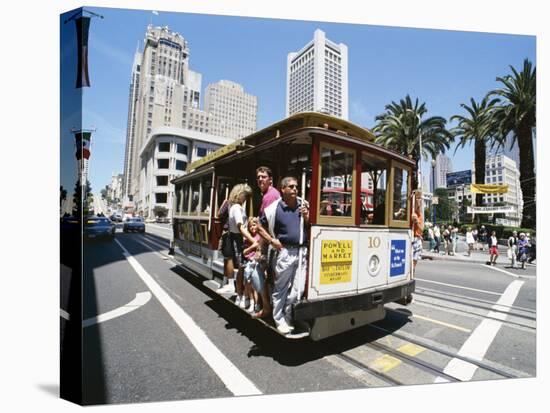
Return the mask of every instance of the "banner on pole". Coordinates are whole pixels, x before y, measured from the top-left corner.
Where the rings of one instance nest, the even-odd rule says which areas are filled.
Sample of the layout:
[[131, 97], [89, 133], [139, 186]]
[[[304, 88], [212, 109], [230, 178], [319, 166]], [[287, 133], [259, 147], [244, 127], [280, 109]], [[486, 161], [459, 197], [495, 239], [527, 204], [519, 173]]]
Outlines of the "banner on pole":
[[508, 185], [506, 184], [490, 185], [492, 184], [471, 184], [470, 187], [471, 193], [488, 194], [499, 194], [508, 192]]
[[78, 57], [77, 77], [76, 84], [76, 88], [90, 87], [90, 83], [88, 71], [88, 39], [90, 22], [91, 18], [89, 17], [82, 16], [75, 19], [77, 35]]
[[85, 159], [89, 159], [90, 155], [91, 132], [87, 131], [86, 132], [80, 131], [76, 131], [78, 132], [74, 132], [75, 137], [76, 151], [76, 156], [77, 160]]

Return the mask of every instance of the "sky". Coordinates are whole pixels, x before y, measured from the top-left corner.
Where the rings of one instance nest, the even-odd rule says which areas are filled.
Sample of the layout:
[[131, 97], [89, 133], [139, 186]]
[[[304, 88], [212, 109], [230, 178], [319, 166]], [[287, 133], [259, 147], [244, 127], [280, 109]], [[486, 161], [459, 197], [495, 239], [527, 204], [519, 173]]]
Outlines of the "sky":
[[[258, 130], [285, 117], [286, 69], [287, 54], [300, 49], [313, 38], [314, 29], [320, 28], [332, 42], [347, 44], [348, 49], [349, 99], [349, 121], [370, 128], [374, 126], [376, 116], [384, 112], [385, 105], [403, 98], [407, 95], [426, 103], [427, 116], [441, 116], [447, 119], [456, 114], [466, 115], [460, 104], [469, 102], [472, 97], [478, 101], [489, 91], [499, 86], [495, 77], [511, 73], [509, 65], [521, 69], [525, 57], [536, 64], [536, 36], [485, 33], [276, 19], [226, 16], [161, 11], [155, 14], [150, 10], [135, 10], [108, 8], [85, 8], [104, 17], [91, 19], [89, 44], [89, 70], [91, 87], [82, 89], [82, 128], [95, 130], [92, 140], [92, 154], [90, 164], [90, 179], [93, 191], [97, 192], [111, 182], [111, 175], [123, 172], [131, 68], [136, 50], [142, 50], [147, 25], [166, 26], [182, 35], [188, 42], [190, 50], [189, 67], [202, 75], [202, 93], [208, 84], [225, 79], [241, 84], [246, 92], [258, 97]], [[452, 159], [454, 171], [470, 169], [473, 156], [473, 145], [455, 152], [453, 147], [448, 154]], [[74, 85], [76, 57], [65, 53], [62, 46], [62, 82]], [[61, 41], [74, 45], [76, 33], [73, 23], [64, 24], [65, 15], [61, 17]], [[62, 139], [71, 139], [75, 116], [66, 116], [67, 120], [61, 126]], [[429, 162], [423, 163], [423, 175], [428, 176]]]

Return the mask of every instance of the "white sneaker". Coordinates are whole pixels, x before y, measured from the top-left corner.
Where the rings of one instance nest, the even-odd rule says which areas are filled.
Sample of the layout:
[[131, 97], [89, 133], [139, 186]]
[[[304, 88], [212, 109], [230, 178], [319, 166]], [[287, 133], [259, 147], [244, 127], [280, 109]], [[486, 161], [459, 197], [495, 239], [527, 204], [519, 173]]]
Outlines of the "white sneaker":
[[240, 307], [242, 302], [244, 302], [244, 300], [242, 296], [237, 296], [235, 301], [235, 305], [239, 306]]
[[284, 319], [279, 322], [277, 322], [277, 329], [280, 333], [285, 334], [287, 334], [291, 331], [285, 320]]
[[294, 326], [293, 323], [286, 319], [285, 318], [285, 323], [286, 323], [289, 330], [292, 331], [296, 328]]
[[248, 298], [242, 297], [240, 301], [239, 306], [242, 310], [243, 309], [247, 308], [247, 302]]
[[247, 309], [247, 312], [252, 313], [255, 311], [255, 304], [253, 300], [250, 300], [250, 304]]
[[217, 293], [222, 294], [230, 293], [234, 293], [235, 291], [235, 287], [233, 283], [234, 282], [229, 282], [229, 283], [225, 285], [217, 290]]

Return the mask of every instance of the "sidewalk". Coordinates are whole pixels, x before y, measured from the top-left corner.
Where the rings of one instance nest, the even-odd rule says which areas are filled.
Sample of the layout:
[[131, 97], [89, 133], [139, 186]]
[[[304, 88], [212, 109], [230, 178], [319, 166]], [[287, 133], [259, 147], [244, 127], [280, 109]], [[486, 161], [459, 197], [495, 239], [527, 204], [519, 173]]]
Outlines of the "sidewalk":
[[[443, 253], [431, 252], [429, 250], [429, 242], [425, 241], [423, 243], [422, 259], [435, 260], [442, 260], [457, 261], [486, 264], [489, 260], [489, 253], [487, 249], [483, 250], [476, 250], [472, 251], [471, 256], [467, 256], [467, 247], [466, 243], [459, 240], [456, 253], [455, 255], [447, 255]], [[508, 264], [509, 266], [510, 261], [507, 256], [507, 249], [505, 246], [499, 245], [498, 249], [499, 253], [497, 264]], [[526, 263], [526, 266], [536, 267], [536, 260], [534, 264]], [[443, 244], [439, 250], [444, 251]]]

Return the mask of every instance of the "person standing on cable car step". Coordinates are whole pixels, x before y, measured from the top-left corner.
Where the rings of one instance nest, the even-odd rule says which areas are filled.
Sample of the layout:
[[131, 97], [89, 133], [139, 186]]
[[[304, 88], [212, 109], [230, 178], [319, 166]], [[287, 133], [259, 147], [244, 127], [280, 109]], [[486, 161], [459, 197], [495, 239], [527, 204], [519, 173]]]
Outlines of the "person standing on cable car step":
[[[261, 219], [264, 214], [265, 209], [281, 198], [280, 192], [273, 186], [273, 177], [272, 170], [266, 166], [261, 166], [256, 169], [257, 184], [262, 195], [262, 199], [259, 211], [257, 216]], [[264, 282], [261, 293], [262, 309], [253, 315], [254, 317], [261, 318], [265, 318], [270, 316], [272, 311], [271, 306], [269, 290], [272, 279], [272, 259], [274, 254], [272, 246], [267, 246], [263, 254], [265, 254], [267, 261], [267, 267], [266, 271], [268, 279], [268, 282]]]
[[309, 207], [306, 201], [298, 198], [298, 188], [297, 179], [293, 177], [284, 177], [281, 182], [281, 188], [282, 198], [265, 209], [265, 213], [260, 223], [270, 229], [268, 233], [261, 225], [258, 232], [276, 251], [274, 275], [274, 286], [272, 294], [273, 308], [273, 318], [280, 333], [287, 334], [294, 329], [292, 317], [292, 305], [300, 299], [305, 287], [307, 264], [307, 233], [306, 229], [309, 224]]

